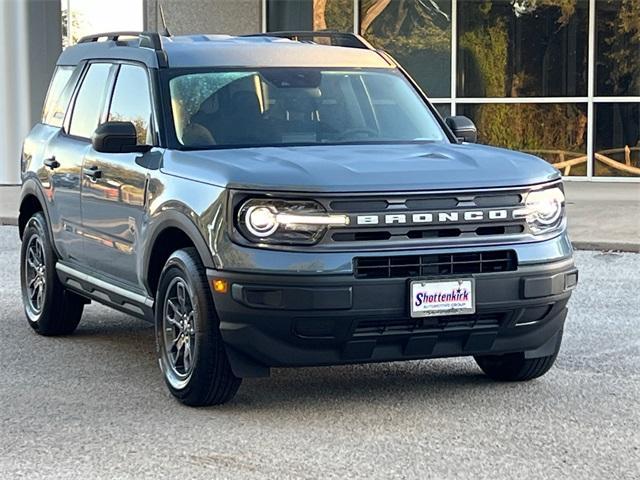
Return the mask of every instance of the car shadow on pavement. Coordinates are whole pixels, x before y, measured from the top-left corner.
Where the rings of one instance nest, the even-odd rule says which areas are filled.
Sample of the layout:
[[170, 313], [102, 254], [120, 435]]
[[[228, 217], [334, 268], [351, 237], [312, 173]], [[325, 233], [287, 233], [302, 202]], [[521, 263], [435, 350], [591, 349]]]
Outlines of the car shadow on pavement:
[[[383, 402], [443, 400], [468, 395], [479, 395], [489, 390], [496, 390], [498, 384], [485, 377], [470, 358], [412, 361], [365, 364], [327, 367], [273, 369], [270, 378], [245, 378], [236, 397], [227, 405], [220, 407], [211, 407], [211, 411], [291, 411], [292, 405], [317, 408], [321, 412], [329, 405], [362, 404], [373, 400]], [[155, 356], [154, 327], [146, 322], [138, 321], [124, 315], [116, 314], [107, 318], [83, 322], [70, 340], [80, 349], [98, 353], [104, 367], [118, 369], [124, 364], [135, 365], [135, 374], [131, 378], [132, 388], [140, 388], [162, 382]]]
[[302, 404], [323, 406], [340, 403], [397, 402], [434, 400], [449, 397], [458, 399], [461, 393], [468, 394], [474, 391], [494, 390], [497, 384], [484, 376], [471, 359], [451, 359], [447, 360], [430, 360], [292, 369], [273, 369], [271, 378], [259, 379], [246, 379], [234, 400], [229, 404], [229, 408], [272, 409], [288, 409], [293, 404]]

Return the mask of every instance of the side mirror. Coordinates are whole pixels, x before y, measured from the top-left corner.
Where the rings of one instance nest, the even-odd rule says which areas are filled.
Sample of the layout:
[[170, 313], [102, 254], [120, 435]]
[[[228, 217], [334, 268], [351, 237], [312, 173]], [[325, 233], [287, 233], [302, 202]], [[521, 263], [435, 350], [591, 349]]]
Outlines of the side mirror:
[[152, 146], [144, 145], [137, 145], [137, 133], [134, 124], [131, 122], [110, 121], [102, 124], [95, 131], [92, 137], [92, 146], [97, 152], [106, 153], [131, 153], [136, 152], [143, 153], [150, 150]]
[[467, 116], [450, 116], [452, 117], [447, 117], [445, 121], [456, 137], [463, 142], [474, 143], [477, 141], [477, 130], [475, 125]]

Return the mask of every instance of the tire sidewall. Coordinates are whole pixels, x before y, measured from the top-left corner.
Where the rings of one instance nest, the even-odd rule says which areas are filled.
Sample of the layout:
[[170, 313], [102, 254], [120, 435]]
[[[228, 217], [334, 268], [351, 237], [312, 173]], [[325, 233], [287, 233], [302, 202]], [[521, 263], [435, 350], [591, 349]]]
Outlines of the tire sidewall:
[[[166, 263], [161, 275], [156, 296], [155, 319], [156, 346], [158, 361], [166, 383], [172, 394], [181, 399], [189, 396], [195, 387], [203, 384], [202, 380], [208, 377], [207, 371], [214, 361], [213, 349], [215, 348], [214, 336], [217, 325], [217, 318], [211, 310], [212, 302], [211, 293], [202, 288], [202, 283], [196, 262], [185, 251], [179, 250], [173, 254]], [[191, 300], [194, 312], [195, 332], [194, 346], [195, 344], [194, 366], [189, 376], [179, 388], [173, 385], [168, 377], [170, 367], [165, 351], [163, 327], [163, 318], [168, 286], [175, 277], [180, 277], [188, 286], [191, 293]]]
[[[55, 270], [56, 259], [52, 248], [50, 242], [44, 217], [39, 211], [31, 217], [28, 221], [23, 232], [20, 261], [20, 268], [21, 290], [23, 302], [23, 307], [28, 321], [32, 327], [37, 328], [41, 320], [46, 316], [51, 314], [52, 302], [55, 294], [58, 289], [57, 284], [58, 279]], [[45, 269], [45, 278], [46, 284], [43, 302], [40, 312], [36, 313], [30, 309], [26, 281], [26, 262], [27, 248], [30, 241], [36, 234], [39, 238], [43, 246], [43, 250]]]

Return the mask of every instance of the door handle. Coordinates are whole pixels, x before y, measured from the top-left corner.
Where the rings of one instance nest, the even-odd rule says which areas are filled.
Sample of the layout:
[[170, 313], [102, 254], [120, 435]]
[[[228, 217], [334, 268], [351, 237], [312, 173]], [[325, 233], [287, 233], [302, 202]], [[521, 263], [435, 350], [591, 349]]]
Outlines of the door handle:
[[60, 163], [55, 159], [55, 156], [52, 156], [52, 157], [44, 159], [43, 164], [47, 167], [53, 170], [59, 167], [60, 167]]
[[85, 176], [89, 177], [94, 182], [102, 177], [102, 172], [103, 171], [98, 168], [99, 167], [94, 165], [94, 166], [86, 168], [83, 168], [83, 172]]

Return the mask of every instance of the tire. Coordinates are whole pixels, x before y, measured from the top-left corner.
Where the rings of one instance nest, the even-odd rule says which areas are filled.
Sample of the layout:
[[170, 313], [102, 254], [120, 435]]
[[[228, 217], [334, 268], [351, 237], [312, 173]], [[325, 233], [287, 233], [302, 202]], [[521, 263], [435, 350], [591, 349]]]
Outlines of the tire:
[[498, 381], [528, 381], [540, 377], [549, 371], [554, 364], [560, 348], [560, 342], [559, 340], [556, 349], [552, 355], [536, 358], [526, 358], [523, 352], [498, 355], [474, 356], [476, 362], [485, 374], [491, 378]]
[[195, 248], [186, 248], [174, 252], [166, 262], [160, 277], [155, 306], [156, 340], [159, 363], [169, 390], [183, 404], [191, 406], [204, 406], [224, 404], [233, 398], [241, 383], [241, 379], [235, 376], [231, 369], [219, 328], [219, 320], [216, 313], [205, 269]]
[[20, 269], [22, 294], [24, 310], [29, 324], [38, 334], [46, 336], [68, 335], [74, 332], [80, 321], [86, 300], [82, 297], [65, 289], [58, 277], [55, 269], [57, 258], [51, 244], [47, 229], [45, 217], [41, 212], [36, 212], [27, 222], [22, 238]]

